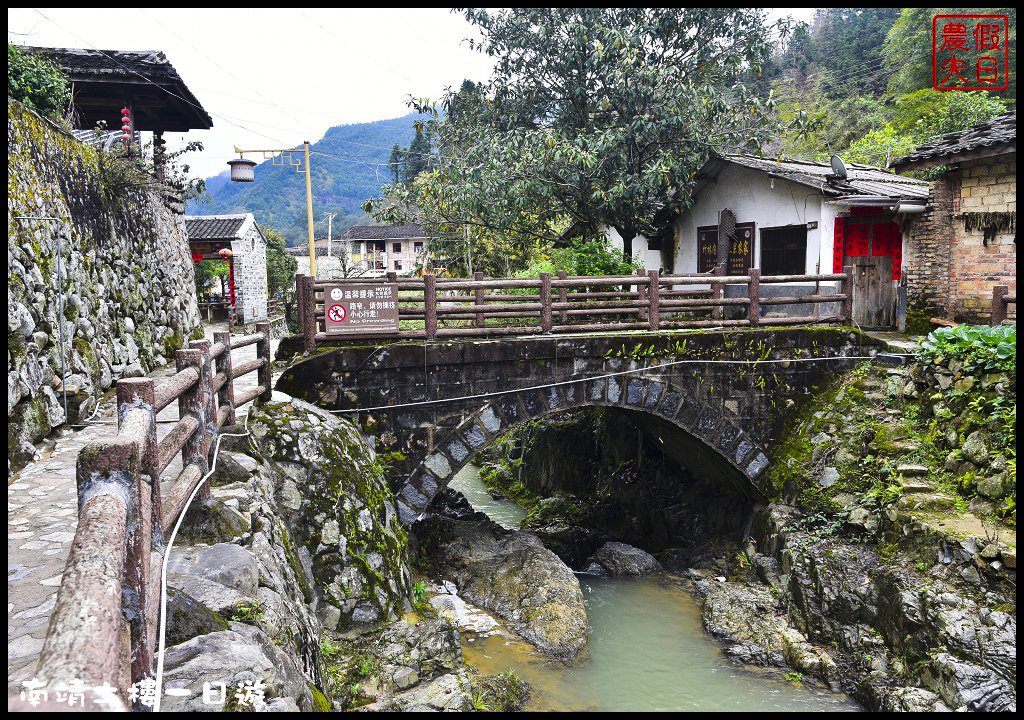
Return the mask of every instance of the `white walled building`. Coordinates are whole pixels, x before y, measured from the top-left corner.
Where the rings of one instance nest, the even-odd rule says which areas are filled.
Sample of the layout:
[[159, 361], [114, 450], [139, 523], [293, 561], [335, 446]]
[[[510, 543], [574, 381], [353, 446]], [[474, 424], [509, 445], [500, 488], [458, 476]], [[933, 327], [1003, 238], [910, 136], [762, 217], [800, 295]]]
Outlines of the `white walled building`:
[[230, 248], [230, 299], [241, 322], [247, 324], [267, 319], [267, 281], [266, 240], [255, 221], [252, 213], [227, 215], [185, 216], [185, 226], [194, 259], [223, 259], [218, 253], [220, 249]]
[[[429, 239], [420, 225], [403, 225], [399, 226], [354, 226], [338, 238], [330, 239], [322, 238], [316, 240], [317, 278], [322, 279], [340, 279], [346, 277], [384, 277], [389, 271], [401, 276], [413, 275], [419, 265], [423, 263], [428, 250]], [[288, 253], [297, 259], [299, 274], [309, 274], [308, 246], [288, 247]]]
[[[874, 267], [871, 272], [882, 273], [894, 299], [895, 287], [902, 277], [903, 237], [900, 215], [923, 211], [928, 195], [929, 183], [900, 176], [878, 168], [849, 163], [845, 180], [836, 177], [830, 164], [799, 161], [780, 161], [743, 155], [727, 155], [710, 159], [699, 171], [692, 204], [679, 218], [658, 249], [650, 249], [648, 239], [639, 237], [633, 240], [633, 254], [649, 269], [662, 269], [671, 274], [711, 273], [717, 263], [718, 227], [724, 210], [729, 209], [735, 216], [737, 230], [729, 250], [728, 275], [744, 275], [749, 267], [758, 268], [763, 276], [834, 273], [849, 264]], [[814, 290], [814, 285], [762, 284], [762, 296], [806, 294]], [[810, 312], [811, 305], [774, 307], [791, 315]], [[746, 292], [745, 286], [727, 286], [727, 296]], [[822, 293], [836, 292], [836, 283], [823, 283]], [[611, 241], [621, 249], [622, 241], [612, 230]], [[894, 318], [886, 307], [885, 325]]]

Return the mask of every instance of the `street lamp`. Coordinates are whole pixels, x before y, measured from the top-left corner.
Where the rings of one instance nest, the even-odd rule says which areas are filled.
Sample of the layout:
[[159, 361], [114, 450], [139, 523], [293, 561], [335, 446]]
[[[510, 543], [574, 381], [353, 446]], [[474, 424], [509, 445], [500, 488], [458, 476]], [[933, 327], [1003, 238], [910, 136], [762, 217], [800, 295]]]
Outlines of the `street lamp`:
[[302, 156], [293, 158], [293, 154], [303, 153], [305, 158], [304, 167], [306, 189], [308, 240], [310, 271], [310, 276], [316, 278], [316, 272], [314, 237], [309, 155], [310, 143], [305, 141], [302, 150], [294, 149], [269, 149], [241, 150], [236, 146], [233, 150], [239, 154], [240, 158], [228, 161], [231, 171], [231, 180], [235, 182], [252, 182], [254, 178], [254, 168], [256, 163], [243, 157], [244, 153], [262, 153], [264, 158], [271, 157], [273, 167], [294, 167], [296, 172], [303, 172]]

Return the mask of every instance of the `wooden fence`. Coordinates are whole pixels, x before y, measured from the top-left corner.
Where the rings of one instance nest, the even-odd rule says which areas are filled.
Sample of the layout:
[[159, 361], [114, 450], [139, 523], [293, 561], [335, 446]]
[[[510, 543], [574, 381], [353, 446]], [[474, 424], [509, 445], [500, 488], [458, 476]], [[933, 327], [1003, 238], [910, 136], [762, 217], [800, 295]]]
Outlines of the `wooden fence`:
[[[660, 276], [658, 271], [640, 271], [637, 276], [573, 277], [543, 273], [536, 279], [494, 279], [477, 272], [473, 279], [442, 279], [429, 274], [419, 278], [399, 278], [388, 272], [387, 282], [396, 283], [399, 294], [399, 321], [422, 321], [422, 329], [417, 326], [386, 334], [374, 333], [372, 337], [433, 340], [439, 338], [627, 330], [649, 330], [730, 326], [747, 327], [808, 323], [849, 322], [852, 315], [852, 266], [837, 274], [761, 276], [758, 269], [749, 269], [745, 276], [726, 276], [721, 265], [713, 274]], [[319, 341], [371, 336], [325, 333], [323, 291], [334, 284], [380, 283], [381, 279], [360, 278], [318, 283], [308, 276], [296, 275], [300, 327], [306, 352], [314, 350]], [[761, 306], [838, 303], [840, 311], [830, 316], [761, 318]], [[798, 283], [815, 284], [815, 294], [761, 297], [760, 286], [771, 283]], [[821, 282], [839, 282], [839, 293], [819, 294]], [[743, 297], [726, 297], [725, 286], [746, 285]], [[672, 317], [685, 312], [706, 314], [704, 319]], [[438, 326], [446, 321], [459, 321], [460, 328]]]
[[1007, 319], [1008, 311], [1008, 305], [1016, 303], [1015, 295], [1010, 295], [1008, 286], [1004, 285], [996, 285], [993, 289], [993, 295], [991, 307], [991, 316], [990, 325], [994, 326], [1000, 325]]
[[[196, 341], [176, 353], [176, 374], [157, 385], [151, 378], [121, 379], [117, 384], [118, 430], [116, 436], [84, 446], [77, 458], [78, 524], [39, 661], [37, 677], [50, 683], [80, 681], [89, 688], [107, 684], [121, 690], [152, 676], [160, 602], [160, 585], [165, 533], [176, 523], [194, 489], [209, 470], [209, 454], [220, 427], [235, 423], [235, 409], [255, 399], [271, 399], [270, 323], [259, 323], [256, 334], [233, 339], [228, 332], [215, 333], [214, 342]], [[162, 440], [157, 441], [156, 414], [177, 399], [180, 419]], [[165, 495], [161, 493], [160, 475], [180, 452], [183, 468]], [[258, 358], [233, 366], [231, 350], [256, 344]], [[234, 392], [234, 380], [251, 372], [258, 372], [258, 386], [239, 394]], [[208, 480], [198, 496], [209, 497]]]

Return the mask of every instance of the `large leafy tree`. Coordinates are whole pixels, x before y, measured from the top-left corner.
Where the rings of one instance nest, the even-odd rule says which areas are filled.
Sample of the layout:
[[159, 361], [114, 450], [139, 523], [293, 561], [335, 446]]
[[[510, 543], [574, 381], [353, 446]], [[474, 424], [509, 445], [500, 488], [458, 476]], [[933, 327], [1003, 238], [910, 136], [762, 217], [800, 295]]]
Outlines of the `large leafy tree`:
[[625, 239], [627, 255], [636, 235], [654, 236], [687, 206], [697, 171], [713, 151], [756, 148], [771, 135], [770, 100], [754, 92], [760, 65], [768, 59], [772, 37], [762, 12], [748, 9], [704, 8], [537, 8], [500, 11], [466, 10], [466, 18], [483, 32], [477, 47], [497, 60], [491, 82], [473, 90], [480, 100], [474, 103], [466, 88], [446, 94], [434, 127], [438, 167], [419, 176], [410, 199], [422, 207], [441, 208], [446, 221], [524, 243], [556, 241], [566, 234], [593, 239], [610, 225]]

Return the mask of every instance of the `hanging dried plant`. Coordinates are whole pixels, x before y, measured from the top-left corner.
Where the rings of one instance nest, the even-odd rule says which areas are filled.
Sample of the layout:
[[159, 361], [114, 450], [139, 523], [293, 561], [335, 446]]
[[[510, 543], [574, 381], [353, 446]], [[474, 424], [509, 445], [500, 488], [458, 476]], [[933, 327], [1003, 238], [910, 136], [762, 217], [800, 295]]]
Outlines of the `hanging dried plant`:
[[994, 240], [997, 234], [1001, 232], [1015, 232], [1015, 211], [1009, 212], [969, 212], [962, 215], [965, 231], [969, 232], [979, 229], [983, 231], [983, 245], [987, 246], [990, 240]]

